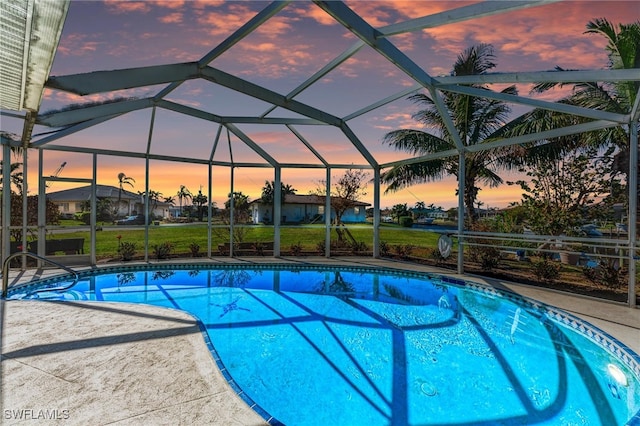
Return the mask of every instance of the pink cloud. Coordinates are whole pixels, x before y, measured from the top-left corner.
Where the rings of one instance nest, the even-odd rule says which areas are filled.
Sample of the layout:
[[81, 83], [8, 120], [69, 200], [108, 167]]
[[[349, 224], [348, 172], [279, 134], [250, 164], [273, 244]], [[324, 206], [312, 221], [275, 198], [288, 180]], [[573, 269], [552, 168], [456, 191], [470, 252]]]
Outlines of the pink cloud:
[[185, 0], [153, 0], [153, 4], [157, 5], [157, 6], [166, 8], [171, 9], [179, 9], [183, 8], [185, 4]]
[[257, 13], [243, 4], [239, 3], [231, 3], [228, 12], [224, 15], [224, 19], [221, 19], [219, 11], [202, 8], [203, 9], [195, 8], [199, 25], [203, 25], [207, 33], [211, 35], [229, 35], [239, 28], [247, 21], [253, 17]]
[[[628, 2], [610, 2], [610, 8], [605, 8], [596, 2], [563, 2], [550, 5], [527, 9], [480, 19], [459, 24], [454, 24], [423, 31], [436, 42], [434, 49], [441, 52], [448, 51], [461, 51], [472, 43], [489, 43], [495, 45], [498, 65], [506, 64], [512, 60], [518, 63], [512, 67], [522, 69], [528, 62], [534, 64], [531, 68], [540, 69], [539, 60], [547, 64], [544, 69], [550, 69], [556, 65], [570, 64], [574, 68], [602, 68], [606, 62], [603, 38], [595, 35], [587, 35], [583, 34], [588, 20], [597, 16], [586, 18], [581, 9], [588, 6], [590, 13], [598, 13], [599, 9], [613, 22], [624, 22], [629, 19], [621, 15], [621, 10], [628, 6]], [[504, 65], [499, 68], [505, 70]]]
[[181, 23], [183, 20], [183, 14], [181, 13], [173, 13], [166, 15], [159, 18], [159, 21], [163, 23], [168, 24]]
[[119, 14], [137, 12], [146, 13], [150, 11], [152, 3], [150, 2], [120, 1], [122, 0], [104, 0], [107, 9], [110, 13]]
[[210, 8], [223, 6], [226, 2], [226, 0], [193, 0], [188, 3], [195, 9], [201, 10], [206, 8]]
[[84, 34], [74, 33], [65, 36], [59, 46], [57, 52], [58, 52], [64, 55], [75, 56], [80, 56], [97, 51], [100, 47], [105, 45], [105, 42], [99, 41], [89, 40], [90, 35]]
[[316, 6], [312, 4], [306, 4], [301, 2], [299, 3], [294, 3], [289, 6], [294, 11], [296, 15], [314, 20], [318, 23], [325, 26], [329, 26], [338, 25], [337, 21], [323, 10]]
[[289, 18], [280, 16], [273, 17], [267, 22], [258, 28], [256, 32], [258, 34], [265, 37], [272, 38], [285, 35], [291, 30], [291, 26], [290, 22], [293, 18]]
[[244, 44], [243, 49], [247, 51], [262, 52], [277, 52], [278, 48], [274, 43], [268, 42], [265, 42], [256, 44], [252, 43]]

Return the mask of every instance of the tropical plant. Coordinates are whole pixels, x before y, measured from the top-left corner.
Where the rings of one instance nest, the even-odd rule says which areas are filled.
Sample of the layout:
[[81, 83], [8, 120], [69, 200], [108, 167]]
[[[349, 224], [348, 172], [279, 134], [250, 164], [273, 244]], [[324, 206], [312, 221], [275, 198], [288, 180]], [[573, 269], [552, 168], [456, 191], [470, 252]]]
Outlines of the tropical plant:
[[225, 202], [225, 209], [229, 210], [231, 206], [231, 200], [233, 200], [233, 206], [236, 213], [247, 211], [249, 207], [249, 196], [244, 194], [241, 192], [235, 192], [228, 194], [228, 198]]
[[408, 259], [411, 255], [414, 249], [414, 246], [410, 244], [399, 244], [393, 246], [393, 249], [396, 255], [403, 259]]
[[394, 205], [391, 210], [391, 215], [397, 219], [398, 223], [400, 223], [400, 218], [406, 216], [409, 214], [408, 207], [406, 203], [401, 203]]
[[[629, 114], [636, 102], [640, 87], [640, 81], [603, 82], [546, 83], [535, 85], [531, 92], [541, 93], [556, 87], [572, 86], [571, 94], [559, 102], [571, 105], [621, 114]], [[541, 142], [543, 146], [537, 149], [548, 147], [542, 152], [548, 156], [566, 154], [566, 148], [573, 149], [580, 147], [616, 148], [614, 155], [615, 161], [612, 165], [612, 171], [627, 176], [629, 172], [629, 154], [630, 126], [623, 125], [584, 133], [578, 135]], [[603, 36], [607, 40], [608, 69], [640, 69], [640, 20], [630, 24], [619, 24], [617, 28], [606, 19], [597, 19], [587, 23], [585, 34], [595, 34]], [[537, 109], [521, 117], [522, 123], [514, 129], [514, 134], [523, 134], [535, 131], [543, 131], [588, 121], [588, 119], [552, 111]], [[556, 70], [563, 72], [564, 68], [558, 66]], [[640, 126], [636, 118], [635, 125]], [[530, 158], [540, 157], [529, 155]]]
[[129, 242], [125, 241], [121, 243], [119, 239], [118, 253], [122, 261], [127, 261], [132, 260], [136, 252], [136, 244], [133, 242]]
[[291, 254], [295, 256], [301, 256], [303, 249], [301, 242], [299, 242], [292, 244], [290, 247]]
[[[10, 182], [16, 189], [16, 193], [22, 194], [23, 190], [23, 182], [24, 178], [22, 170], [22, 163], [18, 162], [14, 163], [10, 162]], [[4, 131], [0, 131], [0, 137], [7, 142], [17, 142], [21, 139], [17, 135]], [[22, 149], [11, 145], [11, 152], [17, 159], [22, 153]], [[4, 172], [3, 162], [0, 160], [0, 187], [4, 188], [3, 180]], [[12, 193], [13, 189], [9, 188]]]
[[537, 279], [540, 281], [550, 284], [552, 283], [560, 277], [560, 266], [556, 261], [552, 261], [545, 257], [544, 257], [539, 260], [532, 263], [533, 272]]
[[390, 252], [390, 248], [389, 244], [385, 241], [381, 240], [379, 244], [379, 251], [381, 256], [385, 257], [389, 256]]
[[[338, 242], [341, 243], [345, 240], [344, 235], [350, 235], [346, 229], [342, 229], [344, 226], [342, 219], [347, 210], [356, 206], [358, 201], [361, 197], [366, 195], [366, 184], [369, 174], [363, 170], [357, 170], [349, 169], [339, 178], [338, 178], [330, 191], [330, 198], [331, 206], [335, 213], [334, 223], [336, 226], [336, 232], [338, 236]], [[317, 182], [316, 195], [325, 196], [327, 191], [326, 180], [321, 180]], [[355, 242], [352, 236], [350, 241]]]
[[[101, 222], [111, 222], [113, 219], [112, 213], [113, 209], [111, 199], [104, 197], [96, 197], [96, 221]], [[75, 214], [75, 218], [81, 221], [86, 224], [90, 224], [91, 218], [91, 200], [87, 200], [82, 203], [82, 211]]]
[[119, 188], [118, 197], [118, 201], [116, 206], [114, 210], [114, 215], [117, 217], [121, 207], [121, 202], [123, 189], [124, 185], [128, 185], [134, 187], [133, 182], [135, 182], [135, 179], [126, 175], [125, 173], [121, 172], [117, 175]]
[[200, 245], [194, 242], [193, 242], [189, 244], [189, 249], [191, 253], [192, 257], [199, 257], [200, 255]]
[[618, 181], [609, 174], [613, 158], [609, 155], [595, 156], [596, 150], [592, 148], [583, 152], [579, 150], [570, 152], [561, 157], [554, 159], [549, 158], [523, 169], [528, 179], [509, 184], [519, 184], [523, 191], [521, 204], [525, 213], [525, 223], [533, 232], [543, 235], [579, 235], [579, 226], [589, 219], [590, 208], [595, 202], [610, 191], [612, 183]]
[[[265, 181], [265, 184], [262, 189], [261, 196], [261, 202], [272, 206], [272, 212], [275, 196], [275, 181]], [[281, 182], [281, 204], [284, 204], [285, 202], [286, 195], [293, 195], [298, 191], [290, 185]], [[265, 216], [265, 221], [269, 223], [269, 218]]]
[[193, 197], [192, 193], [191, 193], [185, 185], [181, 185], [176, 195], [177, 196], [179, 200], [180, 212], [180, 216], [182, 216], [183, 208], [182, 210], [183, 203], [183, 199], [192, 199]]
[[170, 242], [162, 242], [164, 243], [157, 244], [153, 246], [153, 252], [157, 260], [166, 259], [170, 256], [174, 249], [174, 244]]
[[[10, 183], [17, 189], [17, 193], [21, 194], [23, 186], [23, 180], [22, 163], [10, 163]], [[3, 165], [1, 160], [0, 162], [0, 186], [4, 189], [3, 174]]]
[[207, 203], [208, 199], [204, 194], [202, 194], [201, 188], [198, 192], [198, 194], [192, 197], [192, 201], [196, 208], [196, 213], [199, 221], [203, 221], [204, 211], [204, 207]]
[[[22, 241], [23, 207], [23, 198], [21, 194], [11, 193], [11, 206], [10, 225], [11, 223], [10, 236], [16, 241]], [[38, 214], [39, 204], [37, 195], [32, 195], [27, 197], [27, 226], [32, 227], [26, 231], [35, 235], [35, 230], [38, 223]], [[46, 198], [45, 215], [46, 224], [51, 224], [55, 225], [59, 224], [60, 216], [60, 212], [58, 206], [52, 201]]]
[[[148, 201], [150, 204], [150, 210], [152, 216], [154, 214], [152, 213], [156, 210], [158, 203], [163, 195], [160, 191], [149, 190], [148, 195]], [[142, 196], [146, 196], [146, 192], [138, 192], [138, 194]]]
[[409, 228], [413, 226], [413, 218], [410, 216], [400, 216], [398, 219], [399, 224], [404, 227], [408, 227]]
[[[244, 224], [250, 221], [249, 201], [249, 197], [241, 192], [235, 192], [228, 194], [228, 199], [224, 202], [225, 210], [222, 215], [222, 221], [227, 225], [225, 228], [217, 227], [212, 230], [218, 237], [225, 239], [229, 238], [232, 223], [231, 216], [231, 205], [232, 199], [234, 208], [233, 215], [233, 224]], [[241, 226], [234, 226], [232, 238], [235, 243], [243, 242], [248, 231], [248, 228]]]
[[[422, 93], [409, 96], [410, 100], [425, 107], [414, 114], [413, 118], [435, 133], [412, 129], [401, 129], [386, 133], [382, 142], [398, 150], [407, 151], [414, 155], [422, 156], [458, 148], [447, 126], [443, 113], [449, 115], [464, 146], [480, 145], [501, 138], [510, 125], [507, 120], [511, 111], [508, 105], [502, 101], [443, 91], [442, 98], [446, 111], [441, 111], [432, 97]], [[474, 222], [479, 218], [474, 207], [480, 189], [478, 184], [482, 183], [491, 187], [495, 187], [503, 183], [503, 179], [496, 173], [501, 170], [509, 170], [515, 167], [520, 156], [520, 149], [507, 147], [506, 148], [466, 152], [464, 159], [464, 202], [467, 218]], [[385, 192], [392, 192], [413, 185], [438, 180], [448, 175], [458, 176], [459, 156], [429, 159], [413, 163], [395, 166], [381, 175], [381, 181], [388, 185]], [[493, 47], [487, 44], [479, 44], [466, 49], [457, 59], [453, 67], [452, 75], [457, 76], [484, 74], [495, 67]], [[500, 93], [514, 95], [518, 93], [514, 85], [503, 89]], [[470, 87], [489, 90], [486, 86], [474, 84]]]
[[[265, 181], [265, 184], [262, 189], [261, 198], [261, 202], [266, 203], [273, 204], [275, 195], [275, 181]], [[285, 195], [294, 194], [298, 191], [290, 185], [281, 182], [281, 195], [282, 193], [281, 201], [284, 205], [285, 199]]]

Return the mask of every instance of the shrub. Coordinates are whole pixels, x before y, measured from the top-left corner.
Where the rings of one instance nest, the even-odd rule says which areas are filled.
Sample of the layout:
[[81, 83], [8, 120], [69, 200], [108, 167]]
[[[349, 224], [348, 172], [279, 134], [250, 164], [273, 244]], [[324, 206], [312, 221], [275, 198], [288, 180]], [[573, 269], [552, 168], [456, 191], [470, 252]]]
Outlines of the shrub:
[[619, 263], [617, 259], [610, 259], [602, 260], [598, 266], [594, 267], [583, 267], [583, 273], [585, 277], [595, 284], [599, 284], [609, 288], [616, 289], [621, 287], [626, 284], [627, 275], [623, 269], [619, 267]]
[[168, 242], [163, 242], [165, 243], [158, 244], [153, 246], [153, 252], [157, 260], [166, 259], [170, 256], [172, 252], [174, 247], [172, 243]]
[[200, 255], [200, 245], [194, 242], [190, 244], [189, 247], [192, 257], [199, 257]]
[[256, 255], [263, 256], [264, 256], [264, 250], [266, 249], [266, 245], [262, 242], [256, 242], [253, 244], [253, 248], [255, 251]]
[[291, 253], [295, 256], [300, 256], [302, 253], [303, 248], [301, 242], [297, 242], [299, 243], [293, 244], [290, 247], [290, 249]]
[[122, 242], [121, 243], [119, 239], [118, 253], [122, 261], [127, 261], [132, 259], [135, 254], [136, 250], [136, 244], [131, 242]]
[[354, 241], [351, 245], [352, 252], [355, 254], [361, 252], [365, 252], [369, 249], [368, 248], [365, 242]]
[[413, 246], [409, 244], [405, 244], [407, 245], [396, 245], [393, 247], [396, 254], [403, 259], [405, 259], [409, 257], [413, 251]]
[[85, 225], [89, 225], [91, 221], [91, 216], [90, 212], [82, 211], [84, 212], [75, 213], [74, 218], [84, 223]]
[[390, 254], [390, 248], [389, 244], [385, 241], [380, 241], [379, 246], [379, 251], [381, 256], [388, 257]]
[[401, 216], [399, 219], [399, 224], [404, 227], [412, 227], [413, 223], [413, 221], [412, 217], [408, 216]]
[[497, 248], [493, 247], [485, 247], [481, 250], [480, 257], [480, 262], [481, 268], [485, 271], [490, 271], [497, 267], [501, 259], [500, 252]]
[[532, 265], [534, 274], [538, 280], [547, 283], [553, 283], [560, 275], [560, 265], [555, 262], [550, 260], [546, 257], [543, 257], [542, 260], [533, 263]]
[[438, 265], [442, 263], [446, 260], [442, 255], [439, 249], [435, 249], [431, 248], [433, 249], [429, 249], [428, 256], [430, 259], [434, 260], [437, 265]]
[[316, 244], [316, 248], [317, 252], [321, 255], [324, 255], [325, 253], [326, 246], [326, 242], [323, 238], [323, 240], [321, 240]]

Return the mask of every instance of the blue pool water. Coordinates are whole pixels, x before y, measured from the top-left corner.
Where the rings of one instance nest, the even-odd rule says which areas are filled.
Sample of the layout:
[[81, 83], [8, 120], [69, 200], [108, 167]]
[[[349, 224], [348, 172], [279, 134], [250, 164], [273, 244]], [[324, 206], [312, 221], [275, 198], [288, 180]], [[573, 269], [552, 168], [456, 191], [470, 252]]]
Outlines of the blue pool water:
[[183, 310], [198, 318], [216, 360], [235, 390], [266, 419], [288, 425], [564, 425], [611, 425], [640, 424], [640, 358], [610, 336], [568, 314], [514, 294], [441, 276], [354, 268], [344, 269], [281, 266], [212, 268], [192, 265], [171, 266], [158, 269], [135, 267], [87, 272], [75, 286], [66, 290], [41, 290], [63, 286], [66, 279], [32, 284], [11, 290], [9, 298], [36, 298], [46, 300], [88, 300], [150, 304]]

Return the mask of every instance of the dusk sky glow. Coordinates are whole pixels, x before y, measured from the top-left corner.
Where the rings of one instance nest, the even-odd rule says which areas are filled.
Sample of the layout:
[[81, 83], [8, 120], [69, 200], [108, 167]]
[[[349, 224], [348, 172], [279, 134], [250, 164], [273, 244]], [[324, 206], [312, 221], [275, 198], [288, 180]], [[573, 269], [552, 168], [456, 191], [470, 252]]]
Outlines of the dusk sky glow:
[[[197, 61], [270, 3], [265, 2], [160, 0], [156, 1], [72, 1], [53, 66], [52, 76], [184, 62]], [[492, 72], [545, 71], [558, 66], [568, 69], [603, 69], [608, 65], [604, 37], [584, 33], [588, 21], [604, 17], [614, 24], [635, 22], [640, 16], [639, 1], [565, 1], [389, 37], [390, 41], [431, 76], [448, 75], [457, 56], [467, 47], [480, 43], [491, 43], [495, 49], [497, 67]], [[359, 40], [312, 2], [294, 1], [248, 36], [210, 63], [212, 67], [285, 95]], [[416, 84], [367, 45], [317, 83], [294, 98], [298, 101], [342, 117]], [[151, 146], [155, 154], [209, 159], [218, 129], [218, 124], [160, 109], [156, 111]], [[380, 142], [386, 132], [401, 128], [420, 128], [411, 117], [419, 108], [404, 97], [347, 122], [351, 128], [380, 164], [410, 157], [407, 153], [394, 151]], [[151, 108], [125, 115], [55, 141], [56, 145], [72, 146], [81, 142], [83, 146], [140, 152], [146, 151], [151, 118]], [[220, 116], [260, 115], [269, 110], [270, 105], [206, 81], [189, 80], [166, 98]], [[346, 1], [347, 5], [376, 28], [475, 3], [462, 1], [410, 1]], [[280, 163], [319, 163], [311, 152], [284, 125], [237, 125]], [[208, 185], [208, 166], [152, 160], [150, 170], [150, 188], [168, 196], [175, 195], [181, 185], [185, 185], [194, 193]], [[365, 165], [366, 161], [337, 129], [327, 126], [297, 126], [297, 130], [331, 163]], [[405, 202], [412, 207], [418, 200], [448, 208], [457, 205], [453, 178], [382, 195], [382, 208]], [[159, 85], [81, 97], [66, 92], [46, 89], [40, 113], [74, 104], [123, 97], [143, 98], [155, 95], [167, 85]], [[123, 172], [137, 180], [133, 192], [145, 190], [144, 159], [100, 156], [98, 160], [98, 183], [117, 186], [117, 174]], [[86, 178], [91, 176], [91, 158], [86, 154], [48, 150], [43, 166], [45, 176], [54, 172], [62, 162], [68, 162], [60, 176]], [[273, 168], [236, 168], [234, 189], [257, 199], [265, 180], [273, 180]], [[283, 169], [282, 180], [304, 194], [316, 187], [316, 182], [325, 178], [325, 170], [319, 169]], [[478, 198], [485, 206], [502, 207], [520, 199], [519, 190], [506, 184], [494, 189], [484, 188]], [[213, 168], [214, 201], [221, 207], [229, 190], [229, 168]], [[232, 136], [233, 158], [236, 162], [265, 162], [240, 141]], [[213, 157], [224, 162], [230, 159], [228, 138], [224, 131]], [[32, 155], [29, 173], [29, 193], [37, 191], [37, 155]], [[3, 117], [2, 129], [20, 135], [22, 122]], [[295, 113], [277, 109], [269, 117], [297, 117]], [[52, 129], [37, 125], [33, 131], [34, 140]], [[542, 99], [557, 99], [567, 92], [555, 91], [544, 94]], [[519, 93], [529, 94], [530, 85], [517, 85]], [[65, 189], [63, 182], [53, 184], [51, 191]], [[514, 106], [514, 116], [527, 110], [520, 106]], [[363, 201], [372, 202], [371, 187]], [[333, 170], [333, 176], [340, 176], [343, 170]]]

